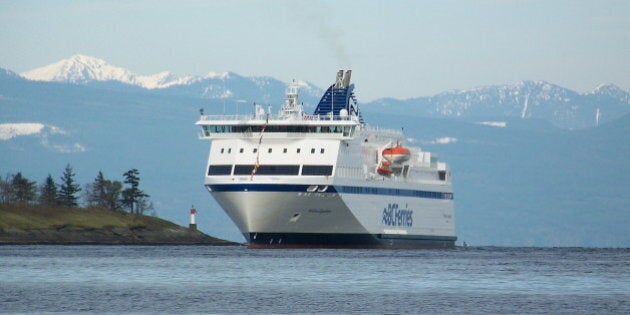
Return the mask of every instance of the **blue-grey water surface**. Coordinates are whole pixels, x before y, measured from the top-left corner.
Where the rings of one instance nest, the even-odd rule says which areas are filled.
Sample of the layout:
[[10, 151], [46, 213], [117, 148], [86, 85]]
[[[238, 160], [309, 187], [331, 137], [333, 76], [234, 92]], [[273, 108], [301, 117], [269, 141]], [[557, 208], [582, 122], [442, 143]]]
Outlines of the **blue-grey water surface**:
[[444, 250], [250, 250], [240, 247], [182, 246], [0, 246], [0, 313], [82, 312], [109, 313], [308, 313], [317, 312], [340, 313], [630, 313], [630, 249], [540, 248], [476, 248]]

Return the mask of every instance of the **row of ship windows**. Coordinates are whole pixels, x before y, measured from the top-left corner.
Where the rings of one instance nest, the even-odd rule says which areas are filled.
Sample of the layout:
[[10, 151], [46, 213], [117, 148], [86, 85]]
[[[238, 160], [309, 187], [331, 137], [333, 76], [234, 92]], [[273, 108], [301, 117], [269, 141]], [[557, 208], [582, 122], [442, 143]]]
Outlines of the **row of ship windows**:
[[300, 173], [300, 165], [260, 165], [257, 167], [254, 165], [246, 165], [238, 164], [234, 165], [228, 164], [209, 165], [207, 176], [234, 175], [250, 175], [254, 174], [259, 175], [273, 175], [296, 176], [300, 175], [307, 176], [331, 176], [333, 171], [333, 165], [302, 165]]
[[202, 126], [207, 136], [211, 133], [239, 133], [246, 132], [244, 133], [259, 132], [270, 132], [274, 133], [278, 132], [299, 133], [342, 133], [346, 136], [350, 134], [353, 130], [353, 126], [315, 126], [293, 125], [286, 126], [270, 125], [265, 126], [257, 125], [253, 126], [245, 125], [234, 126], [228, 125], [219, 125], [215, 126]]
[[[227, 152], [227, 154], [231, 154], [232, 150], [231, 148], [221, 148], [219, 153], [223, 154]], [[325, 150], [324, 148], [320, 148], [319, 152], [321, 153], [319, 154], [324, 154]], [[252, 153], [254, 153], [254, 154], [258, 152], [258, 148], [253, 148]], [[295, 153], [300, 154], [301, 152], [301, 148], [297, 148]], [[311, 148], [311, 154], [315, 154], [316, 150], [315, 148]], [[244, 153], [244, 148], [240, 148], [238, 153]], [[283, 153], [288, 153], [288, 149], [287, 148], [283, 148]], [[272, 148], [268, 148], [267, 152], [272, 154]]]

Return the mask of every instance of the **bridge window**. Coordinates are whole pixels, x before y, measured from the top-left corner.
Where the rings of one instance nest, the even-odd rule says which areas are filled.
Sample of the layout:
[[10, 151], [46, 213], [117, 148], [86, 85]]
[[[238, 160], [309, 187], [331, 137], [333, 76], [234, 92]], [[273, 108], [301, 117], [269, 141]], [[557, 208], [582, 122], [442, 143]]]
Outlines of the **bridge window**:
[[296, 152], [298, 155], [301, 151], [301, 148], [297, 148]]
[[[260, 165], [256, 170], [255, 175], [299, 175], [299, 165]], [[234, 171], [234, 175], [251, 175], [254, 169], [255, 165], [235, 165]]]
[[331, 176], [332, 174], [333, 166], [331, 165], [303, 165], [302, 171], [302, 175], [309, 175], [311, 176], [316, 175]]
[[208, 176], [225, 175], [230, 175], [232, 170], [232, 165], [210, 165], [208, 169], [208, 173], [207, 174]]
[[311, 154], [314, 154], [315, 152], [315, 148], [312, 148], [311, 150]]

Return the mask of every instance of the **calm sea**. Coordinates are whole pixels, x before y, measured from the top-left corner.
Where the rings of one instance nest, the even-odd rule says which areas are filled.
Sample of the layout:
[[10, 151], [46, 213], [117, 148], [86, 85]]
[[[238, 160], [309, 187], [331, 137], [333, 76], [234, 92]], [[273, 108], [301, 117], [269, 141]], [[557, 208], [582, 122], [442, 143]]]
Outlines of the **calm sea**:
[[177, 246], [0, 246], [0, 313], [85, 312], [106, 313], [291, 313], [548, 313], [630, 313], [630, 249], [540, 248], [475, 248], [448, 250], [248, 250], [241, 247]]

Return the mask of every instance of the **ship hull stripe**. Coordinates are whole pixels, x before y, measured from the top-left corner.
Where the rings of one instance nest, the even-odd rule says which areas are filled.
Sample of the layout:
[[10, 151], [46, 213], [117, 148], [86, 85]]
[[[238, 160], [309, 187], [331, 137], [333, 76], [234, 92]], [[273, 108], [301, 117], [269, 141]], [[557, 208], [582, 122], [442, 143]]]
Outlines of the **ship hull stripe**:
[[[328, 186], [325, 193], [361, 194], [366, 195], [380, 195], [397, 196], [453, 200], [453, 193], [403, 189], [373, 187], [357, 186], [344, 186], [336, 185], [334, 186]], [[242, 192], [246, 191], [265, 192], [308, 192], [308, 188], [314, 185], [273, 184], [222, 184], [220, 185], [206, 185], [212, 192]]]
[[244, 235], [249, 241], [249, 248], [454, 248], [457, 237], [441, 236], [419, 235], [397, 235], [375, 234], [354, 234], [332, 233], [259, 233], [253, 232]]

